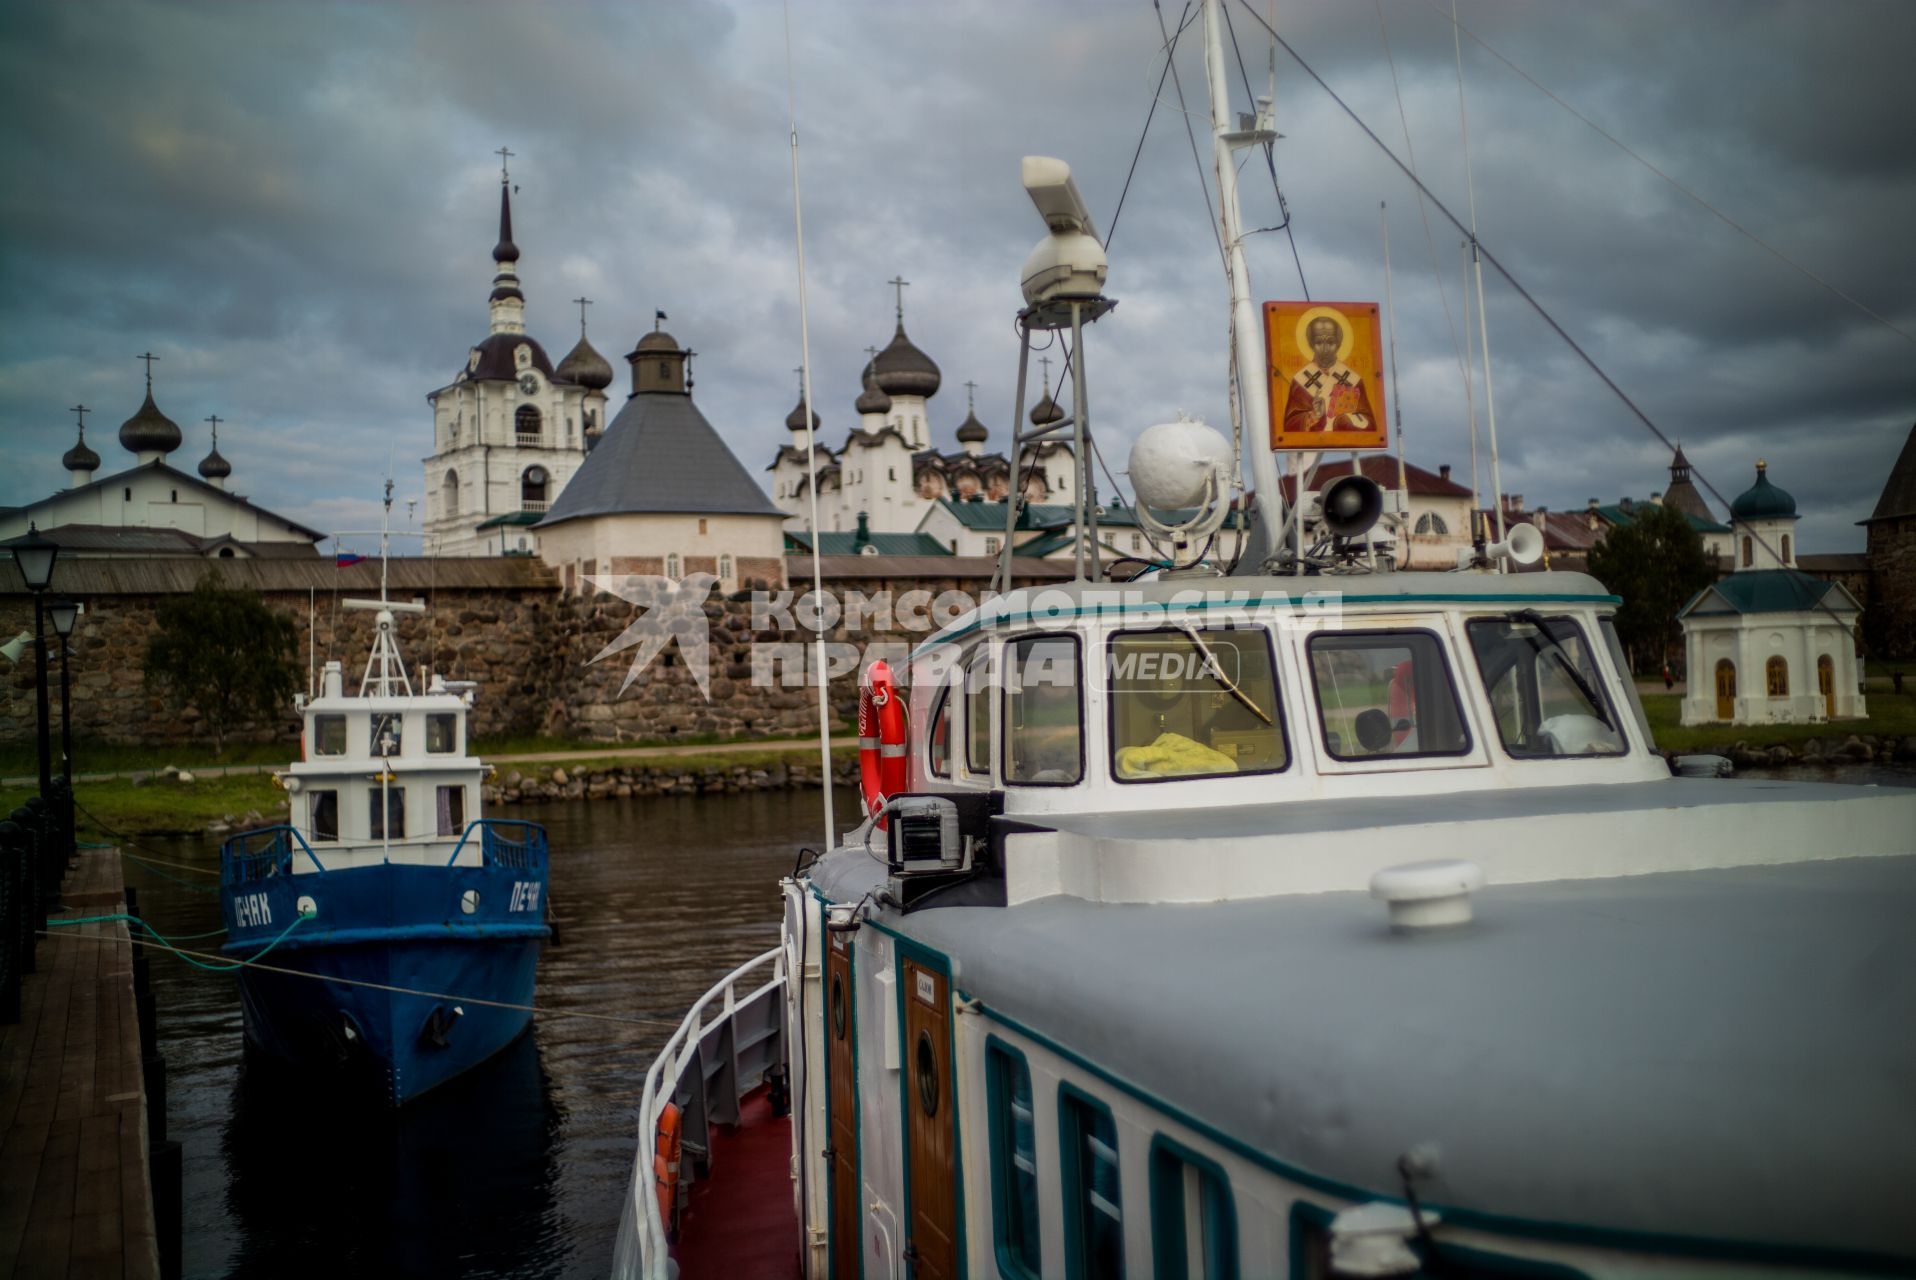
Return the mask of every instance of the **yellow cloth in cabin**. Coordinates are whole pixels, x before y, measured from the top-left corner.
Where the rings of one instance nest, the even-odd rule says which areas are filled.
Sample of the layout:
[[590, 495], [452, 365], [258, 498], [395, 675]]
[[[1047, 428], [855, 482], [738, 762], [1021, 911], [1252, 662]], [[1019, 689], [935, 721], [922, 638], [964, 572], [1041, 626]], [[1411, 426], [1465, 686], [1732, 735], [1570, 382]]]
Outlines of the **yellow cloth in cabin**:
[[1173, 776], [1235, 772], [1237, 766], [1233, 758], [1180, 734], [1166, 732], [1160, 734], [1150, 745], [1121, 748], [1117, 754], [1118, 770], [1123, 777]]

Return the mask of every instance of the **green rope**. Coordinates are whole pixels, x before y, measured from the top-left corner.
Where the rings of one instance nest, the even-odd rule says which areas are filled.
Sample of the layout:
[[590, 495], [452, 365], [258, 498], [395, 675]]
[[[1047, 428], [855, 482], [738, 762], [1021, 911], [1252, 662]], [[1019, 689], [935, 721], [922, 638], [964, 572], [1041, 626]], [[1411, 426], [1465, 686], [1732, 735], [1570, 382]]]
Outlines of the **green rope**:
[[298, 914], [286, 928], [262, 949], [246, 959], [231, 962], [209, 963], [200, 960], [174, 945], [174, 940], [167, 938], [138, 917], [123, 913], [68, 919], [49, 919], [45, 922], [49, 928], [59, 926], [74, 926], [96, 923], [125, 922], [137, 926], [181, 959], [194, 966], [212, 972], [228, 972], [239, 969], [262, 958], [276, 947], [302, 922], [316, 917], [316, 910]]

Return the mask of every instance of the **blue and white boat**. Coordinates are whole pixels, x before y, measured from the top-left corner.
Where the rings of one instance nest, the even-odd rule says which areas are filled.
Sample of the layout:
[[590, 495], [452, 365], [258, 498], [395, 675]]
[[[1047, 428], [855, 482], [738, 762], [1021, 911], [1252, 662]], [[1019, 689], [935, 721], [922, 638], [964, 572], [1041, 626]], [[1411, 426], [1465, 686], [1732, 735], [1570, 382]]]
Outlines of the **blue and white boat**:
[[527, 1030], [545, 921], [548, 846], [541, 826], [481, 817], [483, 763], [466, 752], [472, 689], [435, 677], [416, 694], [395, 641], [395, 614], [424, 607], [382, 600], [343, 602], [375, 612], [375, 640], [357, 695], [346, 695], [339, 662], [326, 663], [316, 697], [302, 699], [302, 760], [278, 775], [292, 802], [287, 823], [235, 835], [222, 849], [222, 902], [229, 957], [258, 961], [238, 970], [247, 1040], [271, 1057], [341, 1078], [400, 1105], [493, 1056]]

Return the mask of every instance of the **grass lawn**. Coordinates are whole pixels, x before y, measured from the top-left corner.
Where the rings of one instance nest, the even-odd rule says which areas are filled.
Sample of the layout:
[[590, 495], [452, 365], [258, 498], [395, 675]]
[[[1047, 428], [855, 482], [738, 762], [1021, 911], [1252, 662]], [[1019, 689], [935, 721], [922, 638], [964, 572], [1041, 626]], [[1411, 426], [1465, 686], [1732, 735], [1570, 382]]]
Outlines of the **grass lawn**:
[[[286, 798], [266, 773], [196, 779], [189, 783], [155, 780], [138, 787], [125, 778], [75, 784], [78, 839], [111, 842], [115, 833], [133, 836], [163, 833], [198, 833], [215, 820], [239, 821], [248, 811], [260, 813], [265, 823], [277, 822]], [[0, 813], [9, 813], [32, 794], [31, 788], [0, 788]]]
[[1806, 725], [1704, 725], [1684, 728], [1680, 723], [1681, 695], [1645, 693], [1641, 698], [1659, 749], [1685, 752], [1727, 746], [1742, 740], [1753, 746], [1797, 745], [1813, 738], [1841, 737], [1858, 734], [1902, 736], [1916, 734], [1916, 697], [1872, 693], [1868, 699], [1870, 717], [1860, 720], [1846, 720]]
[[[76, 774], [160, 769], [173, 764], [185, 769], [232, 765], [283, 765], [298, 756], [298, 738], [275, 743], [230, 743], [223, 754], [216, 756], [210, 744], [186, 744], [164, 747], [99, 744], [78, 741], [73, 748]], [[37, 774], [36, 744], [30, 740], [0, 746], [0, 776], [13, 777]], [[59, 745], [56, 722], [52, 745], [57, 773]]]

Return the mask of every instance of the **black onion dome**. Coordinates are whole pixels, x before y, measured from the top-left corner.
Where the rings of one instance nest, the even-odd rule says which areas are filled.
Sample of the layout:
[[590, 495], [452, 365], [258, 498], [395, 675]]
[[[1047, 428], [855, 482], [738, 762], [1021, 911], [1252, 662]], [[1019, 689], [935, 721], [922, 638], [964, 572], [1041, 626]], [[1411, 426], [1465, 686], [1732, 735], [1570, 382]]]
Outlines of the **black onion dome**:
[[556, 377], [595, 390], [604, 390], [614, 379], [614, 370], [607, 360], [582, 336], [578, 343], [562, 360], [556, 370]]
[[1066, 416], [1047, 390], [1031, 411], [1029, 417], [1032, 424], [1038, 426], [1045, 426], [1062, 420]]
[[102, 457], [85, 444], [83, 429], [76, 443], [62, 457], [62, 466], [71, 472], [89, 472], [99, 469]]
[[957, 430], [956, 439], [961, 443], [984, 442], [988, 437], [988, 429], [977, 418], [974, 411], [968, 413], [967, 417]]
[[[802, 393], [799, 401], [784, 421], [788, 429], [795, 432], [804, 431], [806, 422], [804, 399]], [[820, 416], [815, 410], [811, 415], [811, 429], [816, 432], [821, 424]]]
[[471, 350], [479, 356], [476, 362], [470, 360], [463, 376], [472, 381], [502, 380], [515, 381], [520, 375], [515, 352], [521, 344], [529, 348], [529, 365], [549, 378], [556, 377], [556, 372], [541, 345], [529, 335], [521, 333], [495, 333], [489, 335]]
[[862, 375], [863, 390], [855, 402], [855, 409], [860, 414], [884, 414], [889, 412], [892, 406], [891, 398], [878, 386], [873, 363], [868, 361]]
[[157, 452], [169, 453], [180, 446], [183, 437], [180, 428], [157, 408], [149, 386], [142, 407], [120, 427], [119, 438], [122, 447], [133, 453]]
[[660, 329], [646, 334], [639, 339], [635, 347], [635, 353], [644, 353], [661, 352], [676, 353], [680, 350], [675, 338]]
[[906, 337], [901, 321], [890, 344], [873, 361], [877, 386], [889, 396], [910, 395], [929, 397], [937, 393], [943, 378], [938, 366]]
[[210, 480], [218, 478], [222, 479], [230, 476], [232, 469], [231, 464], [218, 452], [216, 445], [198, 465], [197, 470], [202, 477]]
[[511, 215], [508, 188], [502, 184], [499, 242], [494, 246], [493, 257], [496, 263], [516, 263], [520, 256], [520, 251], [512, 239]]
[[1731, 502], [1731, 515], [1738, 519], [1796, 518], [1796, 501], [1792, 495], [1768, 480], [1766, 462], [1758, 460], [1755, 484]]

